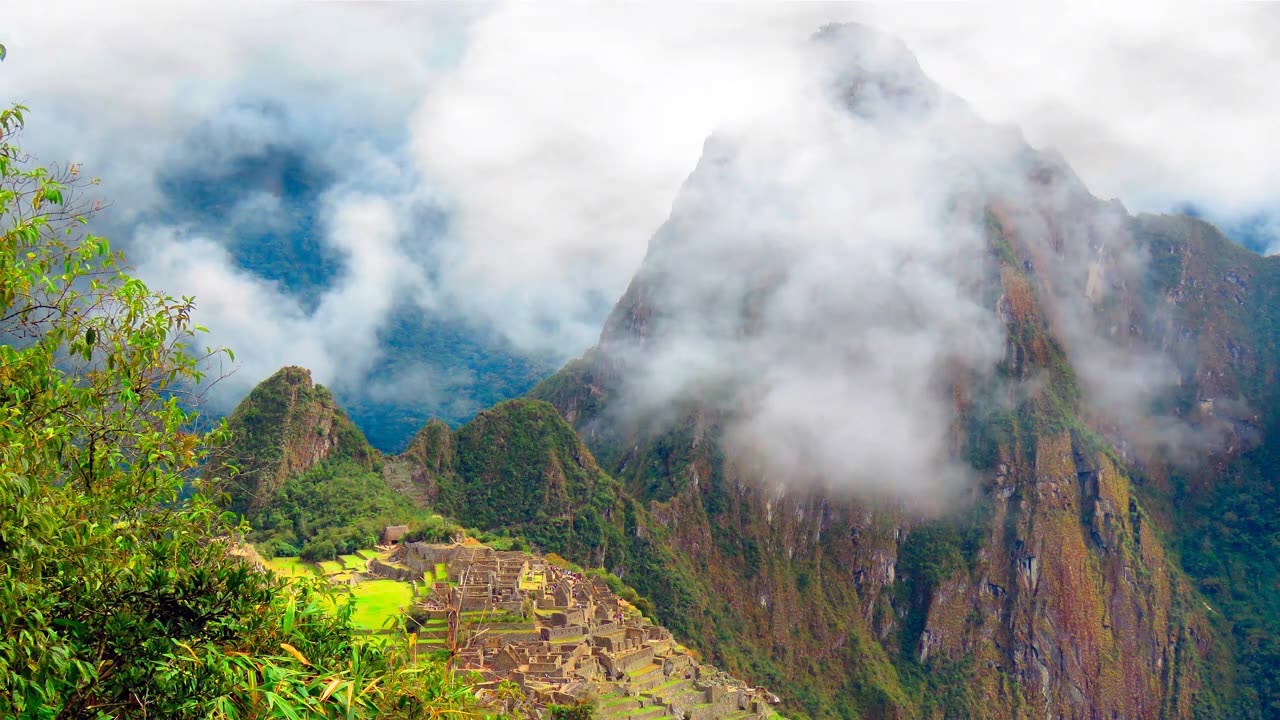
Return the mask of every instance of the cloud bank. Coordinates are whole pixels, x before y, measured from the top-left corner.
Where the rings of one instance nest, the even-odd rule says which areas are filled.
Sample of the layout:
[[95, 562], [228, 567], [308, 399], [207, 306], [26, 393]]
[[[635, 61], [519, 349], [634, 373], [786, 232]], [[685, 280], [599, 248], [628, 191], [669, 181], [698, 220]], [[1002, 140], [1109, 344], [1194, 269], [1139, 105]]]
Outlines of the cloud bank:
[[[1231, 8], [1077, 7], [1066, 13], [1032, 7], [788, 5], [769, 6], [585, 5], [248, 5], [189, 8], [154, 2], [10, 8], [0, 24], [0, 38], [9, 48], [0, 99], [26, 102], [35, 112], [25, 146], [47, 160], [73, 158], [107, 179], [103, 189], [115, 203], [103, 222], [154, 285], [201, 298], [201, 320], [245, 362], [226, 388], [230, 401], [282, 363], [305, 363], [323, 383], [363, 388], [391, 314], [411, 306], [491, 330], [525, 352], [560, 358], [575, 356], [594, 341], [601, 322], [634, 273], [710, 135], [794, 120], [816, 135], [810, 148], [788, 132], [742, 157], [742, 162], [814, 194], [788, 212], [800, 218], [833, 202], [817, 139], [830, 140], [851, 164], [888, 161], [858, 156], [844, 133], [819, 117], [789, 118], [782, 103], [798, 92], [806, 38], [826, 21], [861, 20], [905, 39], [930, 77], [969, 102], [978, 117], [1022, 128], [1032, 145], [1058, 148], [1099, 196], [1121, 198], [1129, 209], [1158, 211], [1189, 201], [1216, 217], [1271, 217], [1280, 164], [1270, 133], [1280, 122], [1280, 96], [1268, 91], [1280, 63], [1280, 10], [1262, 5]], [[287, 193], [255, 186], [214, 222], [176, 206], [166, 180], [195, 168], [233, 185], [243, 179], [230, 170], [283, 148], [305, 158], [316, 183], [309, 224], [299, 226]], [[324, 267], [316, 294], [308, 296], [239, 262], [246, 235], [272, 228], [306, 227], [302, 263]], [[900, 208], [893, 191], [931, 163], [892, 144], [900, 167], [866, 192], [884, 203], [856, 221], [863, 224], [899, 222], [937, 207]], [[918, 272], [933, 272], [969, 243], [962, 235], [912, 250]], [[849, 280], [873, 281], [850, 250], [826, 248], [798, 265], [855, 265]], [[462, 381], [456, 373], [429, 367], [404, 376], [426, 397], [433, 377], [452, 391]], [[806, 285], [797, 283], [773, 311], [798, 313]], [[835, 177], [854, 188], [865, 182], [852, 167]], [[847, 339], [835, 338], [829, 350], [857, 354]], [[839, 287], [835, 276], [808, 287]], [[370, 385], [386, 396], [389, 378]]]
[[[774, 110], [720, 132], [707, 142], [699, 166], [685, 184], [603, 339], [602, 350], [621, 376], [623, 400], [611, 422], [676, 418], [692, 402], [723, 425], [731, 456], [776, 483], [807, 485], [940, 513], [972, 486], [971, 470], [956, 452], [957, 387], [1004, 382], [1034, 393], [1039, 378], [1010, 367], [1012, 378], [997, 379], [997, 367], [1006, 357], [1005, 321], [992, 288], [1000, 283], [986, 208], [997, 197], [1020, 213], [1016, 233], [1044, 267], [1045, 312], [1068, 347], [1080, 345], [1082, 361], [1099, 355], [1150, 372], [1162, 359], [1100, 336], [1086, 280], [1105, 259], [1100, 246], [1110, 244], [1107, 268], [1129, 274], [1142, 268], [1110, 207], [1096, 201], [1061, 168], [1061, 182], [1042, 188], [1040, 165], [1051, 159], [1035, 154], [1015, 132], [985, 124], [964, 102], [931, 83], [903, 44], [858, 24], [826, 28], [797, 54]], [[1084, 382], [1111, 406], [1135, 411], [1148, 398], [1124, 386], [1103, 388], [1089, 373]], [[1058, 250], [1059, 230], [1072, 236]]]

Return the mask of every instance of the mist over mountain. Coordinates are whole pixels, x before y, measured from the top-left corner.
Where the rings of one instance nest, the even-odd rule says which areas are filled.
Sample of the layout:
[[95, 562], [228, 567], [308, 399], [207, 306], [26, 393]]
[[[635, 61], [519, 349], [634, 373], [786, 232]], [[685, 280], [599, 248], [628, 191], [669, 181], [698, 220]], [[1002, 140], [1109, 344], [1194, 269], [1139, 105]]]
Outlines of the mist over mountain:
[[[703, 631], [699, 636], [730, 668], [762, 663], [815, 716], [1018, 717], [1022, 707], [1053, 717], [1265, 717], [1273, 649], [1233, 622], [1274, 624], [1255, 598], [1277, 569], [1255, 555], [1275, 534], [1260, 505], [1219, 520], [1214, 510], [1269, 493], [1276, 393], [1263, 388], [1280, 366], [1275, 350], [1276, 263], [1232, 244], [1214, 227], [1185, 216], [1130, 215], [1122, 203], [1095, 198], [1060, 155], [1033, 149], [1014, 131], [989, 125], [925, 75], [903, 43], [864, 26], [839, 24], [814, 35], [811, 74], [769, 115], [713, 135], [594, 348], [533, 390], [576, 426], [594, 453], [671, 535], [670, 544], [717, 593], [701, 600], [713, 616], [745, 619], [741, 632]], [[1229, 665], [1242, 672], [1232, 689], [1217, 684]], [[1251, 573], [1226, 592], [1221, 579], [1234, 571]]]
[[[271, 550], [325, 558], [401, 516], [412, 534], [457, 532], [430, 509], [485, 533], [601, 567], [631, 585], [667, 628], [722, 668], [779, 691], [786, 712], [811, 717], [1016, 717], [1265, 718], [1280, 700], [1271, 683], [1280, 617], [1268, 604], [1280, 567], [1266, 552], [1280, 532], [1273, 520], [1280, 342], [1280, 266], [1189, 215], [1131, 214], [1121, 202], [1097, 199], [1059, 153], [1035, 149], [1015, 130], [990, 124], [926, 74], [903, 42], [863, 25], [824, 25], [792, 59], [770, 108], [711, 133], [629, 286], [604, 322], [598, 343], [520, 398], [483, 411], [458, 430], [429, 422], [400, 456], [374, 454], [309, 372], [287, 367], [257, 388], [233, 414], [232, 460], [253, 470], [232, 493], [233, 502], [251, 503], [256, 542]], [[378, 507], [355, 515], [332, 495], [360, 486]], [[674, 710], [643, 682], [632, 688], [655, 716]], [[314, 495], [346, 522], [322, 524]]]
[[[178, 237], [187, 236], [185, 249], [201, 251], [194, 257], [164, 251], [153, 259], [153, 270], [167, 275], [188, 273], [196, 284], [209, 282], [202, 264], [209, 254], [226, 260], [231, 287], [260, 285], [279, 294], [285, 303], [272, 306], [291, 315], [281, 326], [263, 328], [262, 342], [275, 342], [274, 331], [293, 335], [292, 349], [309, 344], [339, 363], [328, 368], [335, 392], [375, 446], [388, 452], [402, 450], [418, 427], [433, 417], [459, 424], [484, 407], [525, 392], [555, 367], [554, 356], [516, 347], [492, 329], [441, 310], [426, 308], [386, 287], [382, 293], [335, 293], [353, 274], [372, 284], [391, 271], [385, 262], [362, 270], [357, 264], [368, 248], [359, 240], [370, 228], [356, 224], [331, 228], [325, 212], [339, 178], [304, 147], [257, 144], [235, 125], [203, 127], [186, 144], [206, 142], [212, 136], [243, 153], [214, 161], [195, 153], [181, 163], [164, 169], [158, 181], [169, 202], [148, 224], [178, 228]], [[427, 244], [444, 236], [448, 219], [442, 209], [429, 205], [416, 209], [413, 222]], [[330, 231], [351, 234], [350, 252], [324, 238]], [[225, 411], [237, 397], [215, 397], [214, 412]], [[213, 240], [194, 239], [208, 227], [221, 230]], [[280, 113], [270, 107], [247, 111], [272, 116]], [[326, 337], [326, 326], [340, 328], [345, 321], [346, 330]]]
[[[12, 54], [6, 91], [50, 117], [32, 130], [26, 147], [44, 158], [74, 157], [107, 179], [101, 191], [112, 207], [95, 221], [151, 280], [202, 296], [201, 318], [218, 342], [258, 347], [214, 393], [211, 410], [222, 412], [282, 364], [303, 363], [373, 421], [390, 378], [370, 382], [376, 356], [399, 357], [387, 338], [439, 348], [433, 332], [477, 350], [417, 359], [401, 396], [422, 393], [427, 413], [457, 422], [492, 401], [522, 391], [536, 377], [591, 345], [614, 300], [624, 291], [708, 135], [780, 111], [775, 105], [802, 83], [805, 37], [830, 20], [861, 20], [908, 40], [926, 68], [988, 120], [1020, 126], [1035, 147], [1058, 147], [1101, 198], [1119, 197], [1130, 210], [1159, 212], [1192, 204], [1250, 248], [1270, 247], [1275, 161], [1259, 141], [1280, 116], [1268, 87], [1277, 61], [1267, 34], [1276, 27], [1276, 12], [1256, 6], [1212, 14], [1191, 7], [1160, 15], [1139, 9], [1051, 18], [1034, 10], [878, 8], [816, 4], [720, 12], [717, 8], [595, 8], [560, 16], [517, 5], [352, 8], [325, 5], [296, 15], [281, 8], [148, 8], [148, 24], [119, 24], [120, 12], [107, 6], [11, 14], [4, 36]], [[117, 36], [90, 36], [56, 59], [48, 55], [69, 22], [116, 28]], [[412, 419], [375, 442], [394, 449], [422, 414], [385, 406]], [[477, 366], [466, 358], [497, 353], [508, 372]], [[425, 330], [412, 330], [395, 318], [418, 315]], [[71, 63], [82, 69], [73, 79], [55, 71]], [[94, 105], [92, 122], [76, 107]]]

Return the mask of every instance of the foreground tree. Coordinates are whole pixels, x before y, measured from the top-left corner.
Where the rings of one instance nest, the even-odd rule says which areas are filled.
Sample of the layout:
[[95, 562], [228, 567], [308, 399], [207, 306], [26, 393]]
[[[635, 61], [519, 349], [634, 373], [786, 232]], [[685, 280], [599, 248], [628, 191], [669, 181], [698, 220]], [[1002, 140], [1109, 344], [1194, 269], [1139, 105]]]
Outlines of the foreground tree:
[[240, 557], [233, 539], [243, 532], [198, 492], [185, 497], [209, 444], [225, 436], [225, 426], [195, 434], [189, 393], [205, 380], [201, 370], [230, 351], [195, 351], [194, 300], [157, 294], [123, 270], [122, 257], [86, 229], [89, 216], [101, 206], [84, 195], [94, 184], [74, 167], [37, 167], [15, 145], [27, 109], [17, 105], [0, 113], [0, 717], [432, 717], [444, 712], [469, 714], [474, 704], [469, 688], [455, 682], [440, 665], [409, 663], [406, 651], [372, 645], [353, 632], [349, 609], [334, 611], [335, 599], [317, 584], [284, 583]]

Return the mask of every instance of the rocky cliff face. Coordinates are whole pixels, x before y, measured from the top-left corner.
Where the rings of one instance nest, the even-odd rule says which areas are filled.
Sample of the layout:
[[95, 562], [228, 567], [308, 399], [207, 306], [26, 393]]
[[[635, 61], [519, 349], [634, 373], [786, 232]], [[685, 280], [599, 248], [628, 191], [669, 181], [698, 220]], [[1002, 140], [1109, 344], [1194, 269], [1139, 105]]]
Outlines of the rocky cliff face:
[[[811, 715], [827, 717], [1186, 718], [1220, 700], [1205, 679], [1225, 662], [1221, 627], [1169, 547], [1181, 537], [1179, 502], [1260, 444], [1275, 370], [1271, 299], [1274, 264], [1229, 243], [1211, 228], [1189, 218], [1139, 216], [1092, 197], [1060, 158], [1034, 151], [1008, 132], [990, 130], [925, 78], [902, 48], [854, 27], [824, 30], [837, 104], [854, 118], [862, 139], [912, 147], [947, 188], [921, 187], [919, 198], [941, 194], [944, 221], [908, 228], [913, 237], [941, 231], [947, 243], [900, 241], [906, 250], [886, 253], [804, 214], [827, 212], [820, 195], [848, 189], [848, 204], [873, 212], [858, 196], [857, 173], [894, 173], [885, 166], [824, 170], [806, 184], [802, 168], [762, 151], [751, 135], [713, 139], [594, 349], [534, 390], [576, 427], [607, 469], [642, 501], [707, 595], [689, 599], [695, 608], [658, 608], [712, 623], [667, 623], [696, 629], [693, 643], [733, 670], [780, 688]], [[921, 485], [946, 496], [943, 508], [896, 489], [921, 471], [955, 472], [954, 464], [900, 458], [909, 475], [859, 446], [869, 438], [897, 448], [901, 413], [881, 396], [908, 372], [927, 375], [927, 395], [889, 395], [939, 404], [944, 430], [934, 449], [921, 432], [921, 455], [938, 449], [963, 466], [964, 483]], [[811, 434], [809, 419], [772, 423], [787, 408], [759, 397], [828, 375], [844, 379], [804, 398], [806, 412], [826, 423], [871, 422], [869, 434], [837, 433], [849, 458], [883, 477], [842, 482], [826, 445], [788, 449], [795, 423]], [[951, 334], [929, 314], [952, 314], [957, 306], [971, 313], [973, 333], [995, 336], [995, 352]], [[911, 276], [953, 272], [960, 280], [932, 282], [951, 306], [922, 304]], [[833, 234], [807, 257], [776, 217], [803, 222], [803, 240]], [[884, 316], [922, 337], [936, 333], [945, 342], [912, 344], [878, 327]], [[811, 314], [788, 315], [787, 295], [800, 290]], [[853, 261], [815, 283], [815, 256], [820, 263]], [[852, 284], [890, 284], [894, 291], [844, 294]], [[810, 380], [778, 377], [776, 357]], [[841, 215], [850, 235], [879, 230]], [[825, 323], [818, 333], [802, 325], [815, 315]], [[861, 267], [882, 262], [892, 269], [880, 275]], [[760, 180], [783, 175], [791, 187]]]

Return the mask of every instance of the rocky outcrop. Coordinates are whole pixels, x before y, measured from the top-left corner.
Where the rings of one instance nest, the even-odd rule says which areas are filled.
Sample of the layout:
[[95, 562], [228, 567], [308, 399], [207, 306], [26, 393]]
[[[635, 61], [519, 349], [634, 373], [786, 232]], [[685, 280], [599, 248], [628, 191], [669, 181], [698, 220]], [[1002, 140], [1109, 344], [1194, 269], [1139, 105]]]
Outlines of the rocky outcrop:
[[341, 457], [371, 468], [378, 463], [378, 456], [324, 387], [313, 383], [310, 371], [300, 367], [285, 367], [258, 385], [226, 421], [231, 434], [230, 442], [216, 451], [206, 469], [206, 477], [223, 478], [234, 510], [252, 514], [270, 502], [285, 481], [330, 458]]

